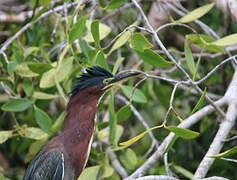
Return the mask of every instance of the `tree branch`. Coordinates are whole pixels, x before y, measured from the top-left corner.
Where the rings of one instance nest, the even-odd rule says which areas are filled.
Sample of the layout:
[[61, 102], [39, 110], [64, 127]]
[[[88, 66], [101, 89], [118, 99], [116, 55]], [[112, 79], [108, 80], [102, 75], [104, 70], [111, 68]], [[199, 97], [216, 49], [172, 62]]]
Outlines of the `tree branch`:
[[205, 177], [205, 176], [213, 163], [215, 159], [210, 157], [211, 156], [218, 154], [221, 150], [228, 135], [233, 126], [234, 126], [237, 115], [237, 68], [236, 71], [231, 82], [227, 91], [224, 97], [228, 102], [229, 106], [227, 111], [226, 118], [220, 125], [220, 127], [213, 141], [210, 146], [208, 151], [199, 165], [199, 166], [195, 173], [194, 177], [197, 178], [201, 178]]
[[[160, 145], [156, 152], [151, 156], [149, 158], [145, 163], [141, 166], [131, 175], [126, 179], [128, 180], [140, 177], [144, 175], [150, 167], [157, 163], [158, 159], [163, 155], [166, 148], [175, 136], [174, 133], [170, 133], [164, 140]], [[215, 110], [213, 106], [209, 105], [207, 105], [183, 121], [178, 127], [186, 128], [190, 128], [190, 127], [198, 122], [199, 122], [200, 119], [207, 115], [211, 113]], [[215, 102], [214, 103], [215, 105], [219, 107], [225, 105], [227, 102], [225, 98], [222, 98]]]

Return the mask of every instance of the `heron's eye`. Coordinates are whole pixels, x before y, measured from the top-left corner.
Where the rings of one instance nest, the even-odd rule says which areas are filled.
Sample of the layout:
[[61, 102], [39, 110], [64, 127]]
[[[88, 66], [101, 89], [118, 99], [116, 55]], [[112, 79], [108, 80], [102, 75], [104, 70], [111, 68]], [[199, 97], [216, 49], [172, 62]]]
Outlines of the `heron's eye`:
[[104, 85], [108, 85], [110, 80], [111, 79], [104, 79], [103, 82]]

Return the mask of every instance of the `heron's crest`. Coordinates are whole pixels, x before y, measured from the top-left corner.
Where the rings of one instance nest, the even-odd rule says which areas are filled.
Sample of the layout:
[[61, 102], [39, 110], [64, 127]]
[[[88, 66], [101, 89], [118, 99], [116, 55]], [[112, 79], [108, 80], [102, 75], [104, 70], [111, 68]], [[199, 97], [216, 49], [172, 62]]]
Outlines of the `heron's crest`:
[[85, 72], [80, 75], [80, 77], [76, 78], [76, 82], [73, 87], [72, 90], [71, 95], [73, 96], [77, 93], [85, 89], [93, 86], [102, 84], [103, 80], [109, 78], [113, 77], [113, 76], [110, 72], [99, 66], [95, 66], [85, 69]]

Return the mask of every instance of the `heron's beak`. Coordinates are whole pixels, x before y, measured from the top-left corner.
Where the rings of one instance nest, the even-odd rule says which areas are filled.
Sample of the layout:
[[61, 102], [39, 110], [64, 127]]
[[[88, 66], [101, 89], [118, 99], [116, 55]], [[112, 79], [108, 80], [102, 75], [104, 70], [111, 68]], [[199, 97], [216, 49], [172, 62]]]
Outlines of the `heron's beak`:
[[118, 82], [119, 82], [129, 79], [130, 77], [134, 77], [139, 75], [142, 73], [138, 72], [131, 72], [129, 73], [125, 73], [116, 75], [110, 82], [109, 80], [109, 85], [112, 85]]

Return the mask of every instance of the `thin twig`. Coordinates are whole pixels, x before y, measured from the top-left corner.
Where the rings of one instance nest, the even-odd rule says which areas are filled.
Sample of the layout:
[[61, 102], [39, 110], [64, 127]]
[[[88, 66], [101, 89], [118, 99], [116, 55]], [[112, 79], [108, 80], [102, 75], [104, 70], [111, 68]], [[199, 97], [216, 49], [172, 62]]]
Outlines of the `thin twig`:
[[[136, 7], [137, 7], [146, 23], [149, 29], [152, 33], [157, 43], [165, 53], [167, 56], [175, 65], [188, 79], [192, 85], [194, 85], [197, 90], [200, 94], [202, 94], [202, 90], [196, 85], [194, 83], [186, 71], [182, 68], [180, 64], [176, 62], [176, 60], [174, 58], [165, 47], [158, 36], [156, 32], [151, 25], [148, 20], [148, 19], [145, 14], [143, 10], [139, 4], [138, 4], [136, 0], [132, 0], [132, 1]], [[205, 95], [206, 100], [211, 104], [222, 117], [225, 117], [225, 114], [219, 107], [215, 106], [215, 105], [208, 95]]]

